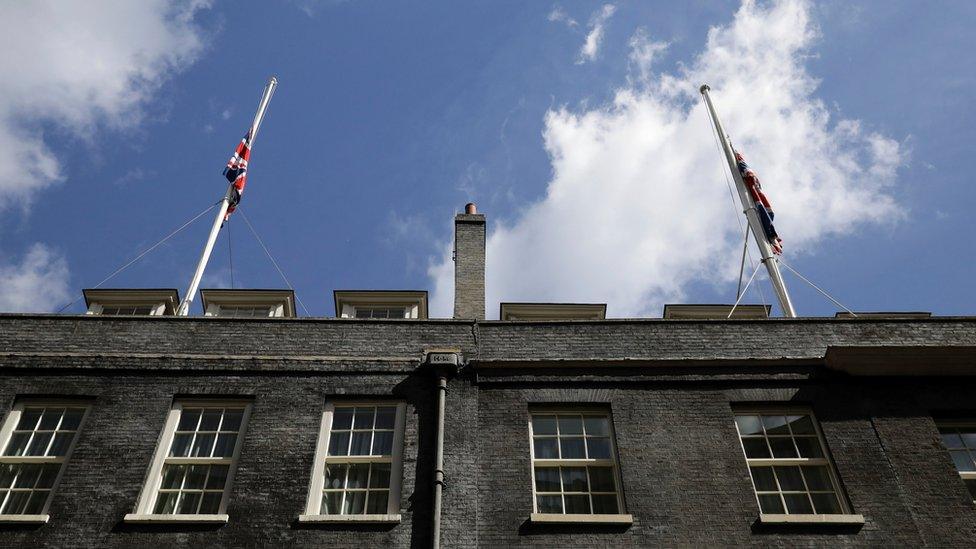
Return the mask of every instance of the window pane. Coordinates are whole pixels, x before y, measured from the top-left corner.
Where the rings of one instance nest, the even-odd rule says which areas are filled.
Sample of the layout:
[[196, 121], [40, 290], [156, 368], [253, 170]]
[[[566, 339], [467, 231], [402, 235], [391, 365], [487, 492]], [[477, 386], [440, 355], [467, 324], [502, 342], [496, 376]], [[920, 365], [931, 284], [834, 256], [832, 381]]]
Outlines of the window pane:
[[769, 443], [773, 453], [773, 458], [793, 458], [797, 457], [797, 452], [791, 437], [784, 437], [782, 438], [770, 438]]
[[580, 416], [558, 416], [559, 434], [564, 435], [582, 434], [582, 421]]
[[604, 417], [584, 416], [584, 427], [587, 435], [596, 436], [605, 436], [609, 435], [609, 423], [608, 418]]
[[198, 492], [194, 493], [183, 492], [179, 502], [177, 505], [177, 514], [197, 514], [202, 494]]
[[216, 431], [219, 427], [222, 414], [222, 409], [206, 409], [203, 413], [199, 429], [201, 431]]
[[20, 467], [20, 471], [14, 483], [14, 488], [33, 488], [37, 481], [41, 471], [40, 465], [34, 464], [22, 464]]
[[561, 496], [537, 496], [538, 510], [541, 513], [561, 513], [563, 512]]
[[783, 514], [784, 510], [780, 496], [775, 494], [758, 495], [761, 511], [762, 513], [771, 514]]
[[181, 413], [179, 423], [177, 429], [179, 431], [192, 431], [196, 430], [202, 409], [184, 408]]
[[760, 437], [754, 437], [752, 438], [743, 438], [742, 441], [747, 458], [769, 458], [770, 454], [769, 449], [764, 438]]
[[804, 491], [805, 489], [799, 467], [793, 466], [778, 466], [774, 469], [779, 482], [781, 491]]
[[534, 441], [534, 454], [536, 459], [557, 459], [559, 456], [558, 452], [557, 439], [555, 438], [536, 438]]
[[535, 467], [536, 492], [557, 492], [561, 491], [560, 484], [560, 474], [558, 468], [549, 468]]
[[34, 491], [31, 496], [24, 510], [24, 514], [40, 514], [43, 508], [45, 502], [50, 492], [46, 490], [41, 491]]
[[208, 492], [203, 494], [202, 500], [199, 511], [200, 514], [217, 514], [219, 511], [219, 507], [222, 496], [222, 493], [218, 492]]
[[808, 458], [819, 458], [823, 457], [823, 454], [818, 437], [797, 437], [795, 440], [797, 446], [801, 457]]
[[372, 429], [375, 409], [371, 407], [358, 407], [355, 409], [354, 420], [354, 429]]
[[973, 461], [970, 457], [968, 451], [964, 450], [958, 451], [951, 451], [950, 454], [956, 466], [958, 471], [963, 472], [976, 470], [974, 466]]
[[333, 415], [332, 430], [346, 430], [351, 429], [353, 413], [353, 409], [348, 407], [344, 408], [336, 408]]
[[736, 416], [735, 420], [738, 427], [740, 435], [761, 435], [763, 432], [759, 417], [754, 415], [745, 415], [743, 416]]
[[321, 512], [325, 514], [339, 514], [343, 492], [324, 492], [323, 495], [321, 507]]
[[228, 470], [228, 466], [224, 465], [211, 465], [205, 488], [209, 490], [224, 490]]
[[368, 464], [350, 464], [346, 487], [347, 489], [358, 488], [366, 488], [370, 465]]
[[328, 464], [325, 468], [325, 478], [324, 489], [340, 489], [344, 488], [347, 466], [343, 464]]
[[366, 492], [362, 491], [358, 491], [354, 492], [346, 492], [343, 508], [343, 514], [363, 514], [364, 510]]
[[806, 480], [807, 486], [810, 491], [833, 491], [832, 483], [826, 466], [802, 466], [803, 474]]
[[65, 456], [67, 453], [72, 440], [75, 434], [71, 432], [65, 432], [63, 433], [57, 433], [47, 455], [52, 456]]
[[388, 503], [389, 491], [368, 491], [368, 502], [366, 512], [369, 514], [386, 514], [388, 509]]
[[15, 430], [22, 431], [29, 431], [35, 428], [42, 413], [42, 409], [32, 408], [26, 408], [22, 413]]
[[794, 415], [787, 418], [793, 433], [795, 435], [807, 434], [812, 435], [816, 434], [811, 417], [807, 415]]
[[163, 471], [161, 486], [162, 489], [178, 489], [181, 487], [186, 470], [186, 466], [182, 465], [166, 465]]
[[962, 432], [961, 437], [962, 441], [965, 446], [971, 449], [976, 449], [976, 433], [972, 432]]
[[172, 457], [187, 457], [189, 454], [190, 446], [193, 436], [192, 434], [176, 434], [174, 437], [171, 449], [169, 455]]
[[954, 430], [940, 429], [940, 431], [943, 443], [948, 449], [958, 448], [962, 448], [963, 444], [960, 436]]
[[372, 455], [378, 455], [387, 456], [392, 455], [393, 438], [394, 434], [392, 431], [378, 431], [374, 433], [374, 438], [372, 451]]
[[178, 492], [161, 492], [158, 496], [153, 512], [156, 514], [172, 514], [175, 509], [176, 500], [178, 496]]
[[12, 485], [14, 479], [17, 471], [17, 465], [6, 463], [0, 463], [0, 490], [8, 488]]
[[587, 514], [591, 513], [590, 506], [589, 496], [585, 495], [564, 495], [566, 514]]
[[84, 414], [84, 408], [68, 408], [62, 420], [60, 428], [62, 430], [76, 430], [79, 428], [81, 420]]
[[353, 432], [352, 442], [349, 455], [369, 455], [370, 453], [371, 438], [372, 432], [370, 431], [366, 431], [364, 432]]
[[618, 514], [617, 495], [593, 495], [592, 500], [593, 508], [592, 512], [596, 514]]
[[37, 482], [36, 487], [39, 488], [52, 488], [60, 470], [60, 464], [45, 464], [42, 469], [41, 475]]
[[786, 418], [784, 416], [774, 415], [762, 415], [762, 421], [767, 435], [786, 435], [790, 434], [787, 424]]
[[7, 498], [7, 501], [2, 511], [5, 514], [23, 514], [23, 511], [29, 499], [30, 492], [10, 492]]
[[347, 430], [347, 432], [334, 432], [330, 434], [328, 455], [337, 456], [343, 456], [348, 455], [348, 449], [350, 434]]
[[194, 440], [190, 455], [190, 457], [211, 457], [216, 436], [214, 433], [198, 433]]
[[784, 494], [783, 497], [786, 503], [789, 514], [809, 514], [813, 513], [813, 509], [808, 497], [806, 494]]
[[773, 472], [771, 467], [750, 467], [750, 470], [756, 491], [776, 491], [778, 490]]
[[594, 492], [615, 492], [615, 487], [613, 469], [609, 467], [588, 467], [589, 472], [590, 490]]
[[203, 489], [209, 467], [206, 465], [193, 465], [189, 467], [188, 473], [185, 479], [183, 487], [185, 489], [201, 490]]
[[47, 432], [35, 432], [34, 436], [30, 442], [27, 450], [24, 455], [33, 456], [43, 456], [46, 454], [48, 446], [53, 436], [53, 433]]
[[370, 488], [390, 488], [390, 481], [391, 465], [387, 463], [377, 463], [372, 465], [372, 470], [370, 475], [369, 484]]
[[237, 440], [237, 434], [223, 433], [218, 435], [216, 445], [213, 456], [216, 457], [231, 457], [233, 456]]
[[611, 457], [610, 444], [610, 439], [601, 437], [599, 438], [587, 438], [588, 454], [588, 459], [608, 459]]
[[586, 468], [582, 467], [562, 467], [561, 472], [564, 492], [583, 492], [588, 491], [587, 475]]
[[11, 437], [10, 441], [3, 455], [12, 456], [22, 456], [32, 433], [14, 433]]
[[556, 435], [556, 420], [555, 416], [547, 415], [534, 415], [532, 418], [532, 429], [534, 435]]
[[59, 424], [64, 410], [63, 408], [46, 408], [42, 416], [38, 428], [40, 430], [55, 430]]
[[243, 410], [229, 409], [225, 411], [223, 421], [221, 427], [221, 431], [239, 431], [243, 416]]
[[816, 514], [836, 514], [841, 513], [841, 510], [835, 494], [831, 493], [816, 493], [811, 495]]
[[396, 413], [396, 407], [379, 407], [377, 410], [376, 422], [375, 429], [394, 429]]
[[560, 437], [561, 457], [563, 459], [584, 459], [585, 455], [583, 438], [579, 438], [575, 437], [567, 438]]

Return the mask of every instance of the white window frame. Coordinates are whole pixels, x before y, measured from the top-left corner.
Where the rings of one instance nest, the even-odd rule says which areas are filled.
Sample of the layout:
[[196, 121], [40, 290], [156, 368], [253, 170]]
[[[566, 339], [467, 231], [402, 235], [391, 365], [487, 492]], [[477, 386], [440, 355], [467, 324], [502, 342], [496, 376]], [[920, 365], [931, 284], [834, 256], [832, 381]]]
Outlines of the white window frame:
[[[251, 400], [209, 400], [181, 399], [174, 402], [167, 415], [146, 480], [139, 496], [135, 512], [125, 516], [124, 522], [186, 523], [223, 523], [228, 521], [226, 510], [249, 421], [252, 405]], [[214, 514], [156, 514], [152, 512], [157, 500], [162, 480], [162, 471], [166, 464], [180, 464], [191, 465], [198, 464], [219, 465], [228, 464], [228, 471], [218, 513]], [[239, 429], [233, 456], [229, 458], [168, 457], [184, 406], [188, 408], [213, 407], [243, 407], [244, 411]]]
[[[416, 304], [402, 303], [363, 303], [358, 305], [350, 304], [344, 304], [342, 308], [341, 318], [357, 318], [357, 308], [368, 309], [391, 309], [404, 308], [404, 315], [402, 318], [409, 319], [416, 319], [419, 315], [419, 306]], [[390, 317], [393, 318], [400, 318], [402, 317]]]
[[68, 450], [64, 456], [0, 456], [0, 463], [60, 463], [59, 471], [52, 485], [47, 499], [40, 513], [35, 515], [16, 514], [0, 514], [0, 523], [9, 522], [46, 523], [49, 519], [49, 508], [54, 495], [57, 490], [67, 464], [73, 452], [79, 437], [84, 428], [92, 407], [90, 402], [74, 400], [40, 399], [18, 399], [7, 415], [0, 429], [0, 454], [5, 450], [25, 408], [44, 407], [84, 408], [84, 412]]
[[[311, 477], [310, 486], [306, 504], [305, 514], [299, 516], [299, 522], [399, 522], [403, 471], [403, 453], [406, 412], [406, 403], [399, 401], [369, 400], [340, 401], [327, 401], [323, 412]], [[327, 463], [385, 463], [391, 463], [390, 474], [390, 491], [386, 514], [335, 515], [322, 513], [321, 508], [324, 486], [325, 467]], [[366, 406], [387, 407], [394, 406], [396, 410], [392, 448], [392, 456], [388, 458], [379, 456], [328, 456], [329, 440], [331, 436], [334, 413], [337, 406], [342, 407]]]
[[204, 316], [209, 316], [222, 317], [221, 310], [225, 307], [230, 309], [235, 308], [249, 308], [258, 309], [256, 308], [268, 309], [269, 314], [265, 316], [235, 317], [233, 318], [278, 318], [284, 316], [284, 303], [232, 303], [228, 302], [223, 304], [215, 303], [209, 303]]
[[[976, 421], [968, 420], [936, 420], [935, 422], [938, 429], [948, 428], [963, 429], [968, 429], [976, 432]], [[976, 471], [960, 471], [953, 461], [953, 466], [962, 480], [976, 480]], [[945, 449], [947, 457], [952, 458], [949, 450], [941, 440], [941, 432], [940, 434], [940, 442]], [[976, 503], [976, 497], [972, 500]]]
[[[553, 407], [541, 406], [531, 406], [529, 410], [528, 419], [532, 504], [531, 522], [600, 523], [632, 523], [632, 516], [626, 512], [613, 417], [611, 411], [605, 407], [583, 406], [576, 407], [568, 406]], [[571, 467], [608, 466], [612, 468], [616, 491], [618, 512], [614, 514], [603, 514], [539, 513], [535, 473], [536, 466], [549, 467]], [[611, 459], [536, 459], [534, 449], [534, 437], [532, 417], [536, 415], [553, 415], [561, 414], [605, 417], [608, 422]]]
[[[86, 314], [98, 315], [102, 315], [105, 307], [144, 307], [148, 306], [152, 308], [149, 316], [158, 316], [165, 315], [166, 306], [166, 302], [121, 302], [117, 303], [113, 302], [104, 302], [106, 303], [93, 302], [89, 308]], [[121, 315], [124, 316], [144, 316], [142, 315]]]
[[[733, 406], [732, 410], [738, 445], [743, 456], [756, 504], [760, 511], [760, 523], [822, 523], [845, 524], [864, 524], [863, 515], [853, 514], [845, 491], [816, 416], [812, 408], [805, 406]], [[751, 466], [826, 466], [841, 512], [833, 514], [771, 514], [763, 513], [755, 483], [752, 479]], [[810, 417], [823, 458], [751, 458], [747, 457], [736, 417], [754, 415], [805, 415]], [[807, 480], [803, 478], [805, 487]]]

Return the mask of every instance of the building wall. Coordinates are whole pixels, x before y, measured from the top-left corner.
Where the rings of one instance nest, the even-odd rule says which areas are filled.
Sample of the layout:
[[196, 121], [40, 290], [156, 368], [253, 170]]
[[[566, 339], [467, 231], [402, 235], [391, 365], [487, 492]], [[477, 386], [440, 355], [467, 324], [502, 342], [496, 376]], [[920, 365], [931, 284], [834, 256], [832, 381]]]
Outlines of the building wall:
[[[429, 546], [436, 404], [435, 382], [421, 365], [424, 348], [456, 347], [473, 363], [450, 383], [447, 399], [442, 546], [626, 546], [731, 544], [788, 545], [909, 545], [972, 546], [976, 538], [976, 510], [939, 439], [933, 416], [976, 415], [976, 383], [963, 378], [856, 378], [826, 370], [821, 362], [827, 344], [918, 345], [974, 345], [976, 319], [888, 322], [826, 321], [770, 322], [635, 322], [547, 323], [182, 319], [122, 319], [0, 315], [0, 409], [5, 414], [18, 396], [76, 396], [93, 398], [93, 408], [50, 506], [50, 523], [37, 527], [0, 526], [0, 545], [136, 547], [140, 546]], [[254, 402], [228, 507], [229, 523], [219, 526], [137, 526], [121, 522], [125, 514], [133, 512], [167, 413], [175, 396], [243, 396]], [[407, 403], [401, 521], [398, 525], [301, 525], [323, 405], [328, 399], [368, 396], [401, 399]], [[865, 515], [863, 527], [763, 527], [731, 415], [734, 402], [780, 402], [810, 404], [816, 414], [854, 512]], [[626, 527], [533, 525], [528, 429], [530, 405], [592, 403], [608, 407], [613, 418], [626, 506], [635, 523]]]

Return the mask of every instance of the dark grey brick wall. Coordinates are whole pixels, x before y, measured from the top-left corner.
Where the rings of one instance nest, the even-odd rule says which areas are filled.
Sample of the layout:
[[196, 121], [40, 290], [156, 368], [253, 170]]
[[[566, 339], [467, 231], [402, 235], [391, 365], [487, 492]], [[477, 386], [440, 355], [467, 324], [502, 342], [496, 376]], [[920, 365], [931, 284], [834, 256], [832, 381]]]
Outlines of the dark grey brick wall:
[[485, 319], [485, 262], [486, 230], [485, 216], [481, 214], [457, 214], [455, 220], [455, 295], [454, 318], [471, 319]]
[[[827, 345], [973, 345], [976, 341], [976, 319], [964, 318], [901, 321], [811, 320], [749, 322], [637, 321], [522, 323], [439, 321], [152, 319], [0, 315], [0, 412], [7, 412], [16, 398], [34, 395], [92, 397], [94, 407], [51, 506], [51, 523], [38, 527], [0, 526], [0, 546], [341, 546], [429, 547], [436, 395], [433, 378], [418, 368], [425, 347], [456, 347], [472, 362], [450, 384], [447, 400], [442, 546], [630, 546], [742, 544], [777, 546], [887, 545], [972, 546], [976, 540], [976, 510], [939, 439], [933, 416], [976, 416], [976, 383], [966, 378], [856, 378], [826, 370], [821, 362]], [[133, 510], [173, 395], [209, 394], [253, 397], [254, 408], [228, 510], [230, 523], [217, 527], [123, 525], [122, 517]], [[322, 407], [327, 398], [392, 397], [408, 402], [401, 525], [300, 527], [295, 521], [304, 508]], [[758, 527], [757, 507], [732, 420], [734, 404], [784, 401], [813, 407], [853, 508], [867, 519], [863, 527]], [[528, 426], [530, 405], [590, 403], [608, 407], [613, 417], [627, 509], [635, 518], [630, 527], [532, 525]]]

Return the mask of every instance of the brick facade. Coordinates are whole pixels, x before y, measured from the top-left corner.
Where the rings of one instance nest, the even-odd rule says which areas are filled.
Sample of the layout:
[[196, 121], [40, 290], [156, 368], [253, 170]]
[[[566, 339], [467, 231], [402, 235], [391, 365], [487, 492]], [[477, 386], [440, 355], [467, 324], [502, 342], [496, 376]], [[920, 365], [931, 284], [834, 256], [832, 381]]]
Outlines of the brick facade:
[[[883, 348], [969, 349], [976, 345], [976, 318], [942, 318], [907, 320], [815, 319], [747, 321], [669, 321], [655, 320], [555, 322], [174, 318], [114, 318], [0, 314], [0, 408], [5, 415], [18, 397], [53, 396], [91, 399], [92, 410], [52, 501], [47, 525], [0, 525], [0, 546], [208, 546], [358, 546], [429, 547], [437, 397], [434, 380], [421, 364], [425, 348], [459, 348], [466, 364], [448, 388], [445, 439], [445, 478], [441, 542], [443, 547], [704, 545], [708, 544], [970, 546], [976, 542], [976, 510], [939, 437], [933, 417], [976, 417], [976, 382], [967, 377], [941, 377], [938, 361], [917, 366], [923, 377], [857, 376], [825, 367], [828, 346], [872, 346]], [[244, 397], [254, 402], [228, 507], [229, 523], [221, 525], [133, 525], [121, 519], [134, 508], [173, 397], [206, 395]], [[296, 521], [304, 509], [324, 401], [357, 397], [396, 399], [407, 403], [400, 524], [307, 526]], [[759, 512], [731, 414], [736, 403], [778, 403], [807, 405], [815, 412], [852, 509], [866, 519], [860, 526], [757, 524]], [[634, 524], [618, 526], [533, 524], [528, 521], [532, 508], [528, 423], [530, 405], [588, 403], [607, 408], [613, 417], [626, 509]]]

